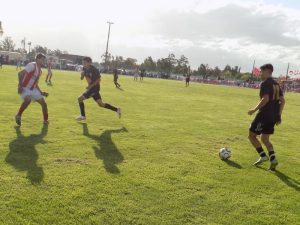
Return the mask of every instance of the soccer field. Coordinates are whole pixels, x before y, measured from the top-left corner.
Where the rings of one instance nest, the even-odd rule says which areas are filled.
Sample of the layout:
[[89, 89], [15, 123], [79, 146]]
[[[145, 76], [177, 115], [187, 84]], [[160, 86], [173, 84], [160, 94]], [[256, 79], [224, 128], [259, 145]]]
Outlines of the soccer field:
[[[287, 93], [286, 98], [286, 106], [283, 117], [283, 124], [276, 128], [276, 134], [272, 139], [279, 162], [278, 172], [268, 172], [269, 162], [258, 168], [251, 166], [258, 156], [247, 139], [249, 124], [253, 118], [247, 115], [248, 109], [258, 102], [258, 90], [190, 83], [192, 87], [186, 88], [183, 82], [154, 79], [147, 79], [143, 82], [134, 82], [132, 77], [119, 76], [123, 91], [116, 89], [111, 75], [103, 75], [101, 85], [101, 94], [104, 101], [121, 107], [123, 112], [122, 119], [118, 119], [116, 113], [99, 107], [92, 99], [86, 102], [87, 124], [79, 124], [73, 119], [80, 114], [77, 99], [87, 85], [76, 72], [54, 71], [53, 86], [46, 86], [44, 82], [46, 69], [40, 81], [41, 90], [51, 93], [47, 99], [50, 125], [43, 127], [41, 107], [33, 102], [23, 114], [21, 128], [16, 128], [14, 118], [21, 102], [20, 98], [17, 94], [17, 77], [15, 67], [5, 67], [0, 72], [0, 119], [1, 123], [0, 140], [0, 224], [122, 224], [166, 224], [170, 225], [193, 224], [300, 224], [300, 94]], [[226, 145], [232, 149], [232, 159], [226, 163], [218, 158], [218, 150]]]

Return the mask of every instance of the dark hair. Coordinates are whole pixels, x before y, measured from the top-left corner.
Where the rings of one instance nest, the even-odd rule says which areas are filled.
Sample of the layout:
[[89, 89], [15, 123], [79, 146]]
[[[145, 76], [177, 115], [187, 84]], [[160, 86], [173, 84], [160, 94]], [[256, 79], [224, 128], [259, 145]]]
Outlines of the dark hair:
[[40, 53], [38, 53], [35, 58], [37, 61], [37, 59], [46, 58], [46, 56], [44, 54]]
[[272, 64], [265, 64], [261, 66], [260, 69], [263, 70], [271, 70], [273, 72], [274, 69]]
[[83, 61], [89, 62], [87, 63], [92, 63], [92, 61], [91, 57], [85, 57], [84, 56]]

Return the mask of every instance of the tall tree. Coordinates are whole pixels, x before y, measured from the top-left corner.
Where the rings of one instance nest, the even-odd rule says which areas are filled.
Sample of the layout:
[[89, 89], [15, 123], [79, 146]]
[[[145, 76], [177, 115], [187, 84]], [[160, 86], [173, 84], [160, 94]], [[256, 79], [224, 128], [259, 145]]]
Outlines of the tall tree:
[[7, 51], [14, 51], [15, 49], [15, 44], [11, 37], [5, 37], [3, 41], [1, 42], [1, 46], [2, 50]]

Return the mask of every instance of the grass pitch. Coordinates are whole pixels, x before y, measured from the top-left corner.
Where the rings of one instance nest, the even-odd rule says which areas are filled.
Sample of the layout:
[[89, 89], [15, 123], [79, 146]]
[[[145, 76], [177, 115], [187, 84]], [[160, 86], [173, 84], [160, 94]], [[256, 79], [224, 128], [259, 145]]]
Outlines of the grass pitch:
[[[283, 117], [283, 124], [276, 129], [276, 134], [272, 139], [279, 162], [278, 172], [267, 172], [268, 162], [259, 169], [250, 165], [259, 157], [247, 140], [248, 128], [252, 118], [247, 115], [247, 110], [258, 102], [258, 91], [240, 88], [197, 84], [192, 83], [188, 89], [183, 82], [152, 79], [147, 79], [143, 82], [134, 82], [132, 77], [119, 76], [123, 91], [114, 88], [112, 76], [104, 74], [101, 85], [101, 94], [104, 101], [123, 108], [123, 116], [120, 121], [112, 111], [100, 108], [91, 100], [86, 101], [87, 124], [76, 123], [74, 119], [79, 113], [77, 98], [85, 89], [86, 83], [79, 79], [79, 73], [74, 72], [54, 71], [53, 86], [45, 86], [44, 79], [46, 71], [40, 81], [41, 89], [51, 94], [47, 99], [50, 124], [43, 127], [41, 107], [33, 102], [24, 113], [21, 128], [15, 128], [14, 116], [22, 102], [17, 94], [17, 77], [15, 67], [4, 66], [0, 73], [0, 124], [0, 224], [167, 224], [171, 225], [194, 224], [300, 224], [300, 138], [300, 95], [288, 93], [286, 97], [287, 102]], [[233, 154], [231, 161], [226, 162], [219, 160], [218, 151], [223, 146], [231, 147]]]

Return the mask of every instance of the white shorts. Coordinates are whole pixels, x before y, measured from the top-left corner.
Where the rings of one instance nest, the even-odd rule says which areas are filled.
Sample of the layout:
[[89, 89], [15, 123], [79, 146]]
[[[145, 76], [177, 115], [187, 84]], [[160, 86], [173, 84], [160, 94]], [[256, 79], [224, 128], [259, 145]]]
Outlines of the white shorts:
[[28, 88], [23, 88], [23, 90], [21, 94], [21, 96], [24, 100], [26, 96], [30, 96], [31, 98], [31, 100], [36, 101], [42, 99], [43, 97], [39, 90], [35, 88], [32, 90], [31, 90]]

